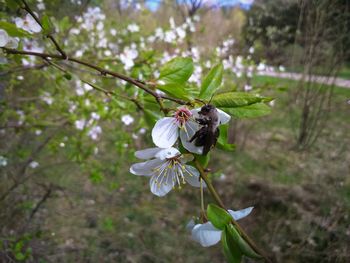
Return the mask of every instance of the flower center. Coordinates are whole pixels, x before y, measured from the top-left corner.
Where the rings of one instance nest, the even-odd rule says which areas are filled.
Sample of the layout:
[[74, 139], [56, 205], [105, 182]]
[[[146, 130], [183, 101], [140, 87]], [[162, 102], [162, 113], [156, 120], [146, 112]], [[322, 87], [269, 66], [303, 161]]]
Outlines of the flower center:
[[185, 178], [185, 174], [188, 174], [189, 176], [193, 176], [183, 163], [179, 160], [179, 156], [174, 156], [176, 157], [169, 158], [162, 164], [156, 168], [154, 169], [154, 173], [153, 175], [155, 178], [154, 182], [157, 186], [159, 189], [162, 185], [166, 185], [170, 184], [174, 189], [177, 184], [179, 189], [181, 189], [181, 185], [186, 183]]
[[186, 108], [179, 108], [175, 113], [174, 118], [175, 116], [176, 121], [180, 124], [181, 127], [183, 127], [185, 123], [189, 120], [192, 115], [192, 113]]

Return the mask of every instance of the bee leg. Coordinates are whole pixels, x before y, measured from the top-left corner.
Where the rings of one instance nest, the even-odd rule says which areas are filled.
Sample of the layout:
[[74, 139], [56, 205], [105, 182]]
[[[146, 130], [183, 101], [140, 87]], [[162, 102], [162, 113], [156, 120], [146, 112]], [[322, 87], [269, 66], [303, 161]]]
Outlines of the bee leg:
[[217, 140], [220, 134], [220, 130], [217, 128], [215, 132], [215, 139], [213, 145], [213, 147], [216, 146]]
[[196, 121], [201, 125], [208, 125], [210, 120], [206, 119], [196, 118]]
[[189, 141], [189, 142], [193, 142], [198, 136], [199, 138], [199, 136], [201, 132], [200, 131], [202, 130], [198, 130], [192, 137]]

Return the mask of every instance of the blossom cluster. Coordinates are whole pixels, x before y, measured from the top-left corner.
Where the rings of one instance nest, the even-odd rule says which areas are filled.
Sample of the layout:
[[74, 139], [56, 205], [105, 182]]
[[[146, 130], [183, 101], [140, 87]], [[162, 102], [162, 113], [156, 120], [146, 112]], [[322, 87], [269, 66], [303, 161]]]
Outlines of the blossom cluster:
[[[206, 187], [205, 183], [201, 181], [200, 173], [196, 168], [188, 164], [188, 158], [173, 146], [177, 143], [179, 138], [182, 145], [189, 153], [202, 154], [203, 147], [199, 147], [190, 141], [191, 137], [200, 129], [200, 125], [196, 120], [201, 109], [193, 109], [191, 110], [186, 107], [179, 107], [171, 117], [165, 117], [157, 121], [152, 131], [152, 140], [156, 147], [134, 152], [136, 157], [146, 161], [133, 164], [130, 168], [130, 172], [135, 175], [150, 177], [150, 189], [153, 194], [160, 197], [164, 196], [177, 186], [181, 189], [181, 185], [187, 183], [194, 187]], [[192, 239], [198, 242], [204, 247], [208, 247], [216, 244], [221, 240], [222, 230], [217, 229], [210, 221], [195, 224], [195, 220], [191, 220], [186, 227], [191, 231]], [[227, 211], [234, 220], [239, 220], [250, 214], [254, 207], [249, 207], [244, 209], [236, 211], [232, 210]], [[230, 116], [218, 108], [219, 122], [221, 125], [229, 122]]]
[[[190, 110], [186, 107], [179, 107], [171, 117], [165, 117], [157, 121], [152, 131], [152, 138], [153, 142], [157, 147], [136, 152], [136, 157], [140, 159], [145, 159], [149, 161], [133, 164], [130, 169], [130, 172], [137, 175], [151, 176], [150, 184], [151, 192], [158, 196], [164, 196], [173, 188], [177, 185], [180, 189], [182, 184], [188, 183], [193, 186], [200, 187], [200, 179], [198, 170], [190, 165], [186, 165], [186, 161], [183, 157], [179, 150], [173, 147], [179, 138], [183, 147], [189, 152], [199, 154], [203, 154], [203, 146], [196, 146], [194, 142], [189, 141], [200, 128], [200, 124], [196, 120], [199, 116], [200, 109], [194, 109]], [[225, 124], [230, 120], [230, 116], [217, 108], [221, 124]]]

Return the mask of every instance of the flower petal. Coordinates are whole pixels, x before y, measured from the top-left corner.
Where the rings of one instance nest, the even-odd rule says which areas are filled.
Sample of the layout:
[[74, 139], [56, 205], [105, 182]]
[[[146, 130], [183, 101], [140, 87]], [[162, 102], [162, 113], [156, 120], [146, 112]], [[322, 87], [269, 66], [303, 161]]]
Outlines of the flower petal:
[[163, 150], [162, 148], [154, 147], [155, 148], [150, 148], [138, 151], [135, 152], [135, 156], [140, 159], [149, 159], [154, 158], [157, 153], [162, 150]]
[[152, 137], [154, 144], [161, 148], [168, 148], [174, 145], [178, 137], [178, 126], [175, 120], [175, 118], [171, 117], [165, 117], [157, 121], [152, 131]]
[[169, 171], [171, 174], [167, 176], [164, 174], [161, 176], [159, 176], [155, 175], [151, 177], [150, 184], [150, 189], [152, 193], [160, 197], [162, 197], [164, 196], [171, 191], [174, 185], [173, 178], [173, 172], [174, 171], [170, 170]]
[[195, 225], [192, 231], [192, 238], [196, 241], [200, 243], [203, 247], [208, 247], [214, 245], [220, 241], [221, 237], [222, 231], [217, 229], [213, 226], [211, 222], [208, 222], [204, 224], [199, 224]]
[[177, 149], [173, 147], [169, 147], [171, 148], [162, 149], [154, 156], [157, 158], [163, 160], [167, 159], [172, 158], [181, 154], [178, 149]]
[[3, 47], [8, 43], [9, 37], [6, 31], [2, 29], [0, 29], [0, 47]]
[[236, 221], [249, 215], [252, 211], [254, 207], [250, 207], [236, 211], [232, 210], [228, 210], [228, 211], [230, 214]]
[[18, 48], [18, 44], [19, 44], [18, 40], [12, 37], [11, 36], [8, 40], [7, 44], [6, 45], [7, 48], [15, 49]]
[[164, 161], [159, 159], [155, 159], [144, 162], [138, 163], [133, 164], [130, 168], [130, 173], [137, 175], [152, 176], [150, 175], [154, 174], [154, 169], [163, 163], [164, 163]]
[[232, 117], [223, 111], [219, 109], [217, 109], [217, 110], [219, 114], [220, 123], [221, 125], [224, 124], [228, 123], [230, 120], [231, 118]]
[[[196, 187], [200, 187], [200, 175], [198, 170], [194, 167], [189, 165], [185, 165], [185, 171], [183, 171], [184, 177], [186, 181], [187, 182], [192, 186]], [[203, 188], [204, 187], [206, 187], [206, 185], [204, 181], [202, 181]]]
[[32, 32], [37, 33], [41, 31], [41, 27], [36, 21], [30, 14], [27, 14], [26, 16], [26, 20], [28, 23], [28, 27]]
[[184, 128], [180, 129], [180, 137], [182, 144], [184, 147], [184, 148], [193, 153], [200, 154], [202, 154], [203, 150], [203, 146], [197, 147], [199, 146], [195, 146], [194, 142], [189, 142], [190, 140], [196, 132], [197, 131], [200, 129], [200, 125], [197, 123], [193, 121], [189, 121], [185, 124]]

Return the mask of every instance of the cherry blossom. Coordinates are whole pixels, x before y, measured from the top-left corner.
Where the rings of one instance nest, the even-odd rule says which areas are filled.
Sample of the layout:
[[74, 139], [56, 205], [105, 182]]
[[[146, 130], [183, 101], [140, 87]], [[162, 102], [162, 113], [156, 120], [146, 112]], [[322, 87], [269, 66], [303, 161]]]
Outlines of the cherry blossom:
[[200, 187], [200, 176], [198, 170], [190, 165], [185, 165], [186, 162], [179, 151], [175, 148], [172, 147], [168, 148], [151, 148], [135, 152], [136, 158], [147, 160], [145, 162], [133, 164], [130, 168], [130, 172], [135, 175], [146, 176], [151, 177], [150, 182], [150, 189], [152, 193], [160, 197], [164, 196], [172, 190], [177, 184], [180, 189], [182, 184], [186, 184], [186, 182], [195, 187]]

